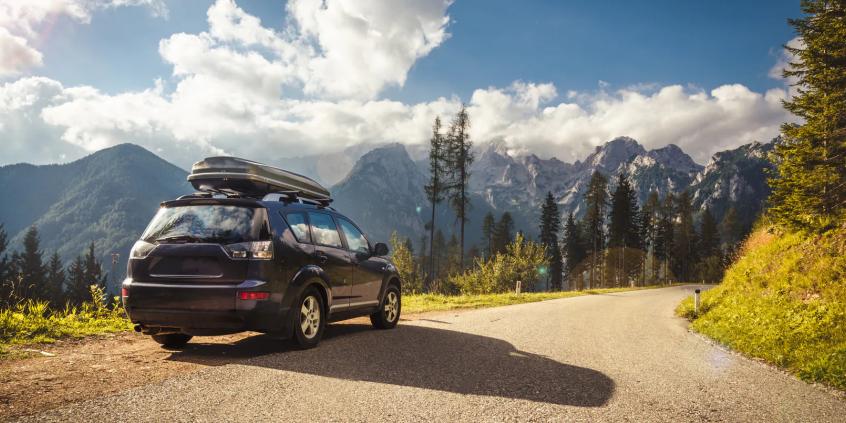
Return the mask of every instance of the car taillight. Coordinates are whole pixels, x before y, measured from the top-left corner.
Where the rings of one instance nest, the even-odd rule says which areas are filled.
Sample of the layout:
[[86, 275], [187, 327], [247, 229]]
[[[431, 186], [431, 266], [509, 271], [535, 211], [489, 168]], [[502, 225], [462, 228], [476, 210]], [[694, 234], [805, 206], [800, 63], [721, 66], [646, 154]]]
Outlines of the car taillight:
[[144, 241], [139, 239], [133, 246], [130, 252], [130, 258], [137, 259], [141, 259], [146, 258], [149, 254], [155, 247], [155, 245]]
[[239, 291], [238, 296], [240, 300], [265, 300], [269, 298], [270, 294], [269, 292], [257, 291]]
[[127, 298], [128, 296], [129, 298], [129, 290], [127, 289], [128, 288], [122, 287], [121, 292], [121, 297]]
[[245, 242], [226, 245], [224, 248], [230, 257], [236, 259], [251, 259], [268, 260], [273, 258], [272, 241], [256, 241], [252, 242]]

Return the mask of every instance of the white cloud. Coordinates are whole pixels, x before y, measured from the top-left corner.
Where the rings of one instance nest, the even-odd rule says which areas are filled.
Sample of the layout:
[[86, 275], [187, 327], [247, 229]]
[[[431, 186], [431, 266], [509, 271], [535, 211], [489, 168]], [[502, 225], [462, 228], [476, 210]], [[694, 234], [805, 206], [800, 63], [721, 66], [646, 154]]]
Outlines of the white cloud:
[[13, 35], [6, 28], [0, 27], [0, 77], [4, 77], [18, 75], [24, 70], [33, 67], [42, 65], [42, 54], [38, 51], [30, 46], [25, 38]]
[[168, 10], [163, 0], [14, 0], [0, 3], [0, 78], [17, 75], [28, 70], [42, 65], [42, 54], [28, 43], [38, 38], [40, 25], [50, 18], [61, 16], [66, 16], [81, 23], [90, 23], [92, 11], [127, 6], [145, 6], [156, 16], [167, 17]]
[[[84, 153], [123, 142], [135, 142], [184, 167], [207, 154], [233, 154], [260, 160], [339, 150], [358, 143], [399, 142], [418, 145], [427, 142], [432, 121], [437, 114], [448, 120], [462, 104], [457, 96], [412, 105], [380, 98], [376, 95], [389, 85], [402, 85], [412, 65], [446, 39], [447, 3], [441, 0], [408, 2], [404, 11], [389, 10], [394, 1], [338, 3], [328, 0], [324, 8], [296, 0], [288, 2], [288, 17], [283, 31], [272, 30], [229, 0], [218, 0], [208, 11], [209, 30], [196, 34], [177, 33], [159, 42], [160, 56], [173, 66], [173, 77], [146, 90], [109, 95], [91, 87], [67, 87], [46, 78], [26, 78], [0, 87], [0, 140], [0, 157], [4, 163], [22, 160], [45, 163], [61, 154], [71, 160]], [[502, 138], [510, 147], [570, 161], [583, 158], [594, 146], [621, 135], [632, 136], [650, 148], [676, 143], [702, 163], [715, 152], [754, 140], [767, 140], [776, 135], [781, 122], [791, 119], [779, 102], [788, 94], [781, 88], [758, 94], [741, 85], [724, 85], [708, 91], [694, 87], [639, 85], [613, 91], [609, 83], [600, 83], [596, 91], [570, 91], [562, 98], [553, 84], [517, 81], [506, 87], [475, 90], [468, 104], [472, 121], [471, 133], [475, 143]]]
[[508, 90], [489, 89], [475, 91], [470, 104], [470, 112], [473, 119], [472, 136], [482, 140], [501, 136], [511, 147], [524, 148], [545, 155], [553, 155], [565, 160], [581, 160], [594, 146], [621, 135], [632, 136], [647, 147], [654, 148], [673, 143], [681, 147], [696, 160], [704, 163], [712, 153], [754, 140], [767, 141], [778, 134], [780, 124], [791, 118], [781, 105], [781, 101], [786, 95], [785, 90], [775, 89], [764, 94], [756, 93], [739, 84], [719, 86], [709, 92], [674, 85], [653, 89], [626, 88], [615, 92], [568, 93], [568, 101], [543, 106], [552, 99], [548, 96], [526, 108], [524, 98], [532, 97], [530, 93], [539, 89], [532, 84], [514, 85]]
[[[793, 97], [797, 92], [797, 87], [794, 86], [799, 80], [794, 76], [785, 78], [782, 73], [789, 68], [791, 63], [796, 63], [801, 60], [797, 55], [786, 49], [783, 48], [775, 64], [770, 70], [768, 74], [771, 78], [778, 80], [783, 80], [788, 89], [788, 94]], [[786, 46], [795, 49], [804, 49], [805, 47], [804, 41], [800, 37], [796, 37], [787, 42]]]

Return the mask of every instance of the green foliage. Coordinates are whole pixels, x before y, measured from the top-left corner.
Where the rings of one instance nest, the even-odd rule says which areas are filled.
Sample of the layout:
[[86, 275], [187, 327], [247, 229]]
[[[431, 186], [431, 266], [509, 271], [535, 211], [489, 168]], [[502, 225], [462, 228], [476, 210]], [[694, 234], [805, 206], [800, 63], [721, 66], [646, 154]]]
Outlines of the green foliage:
[[494, 226], [492, 237], [493, 243], [492, 254], [500, 253], [504, 252], [508, 244], [513, 241], [514, 222], [511, 214], [506, 211], [500, 217]]
[[639, 211], [636, 194], [626, 174], [621, 172], [618, 176], [617, 184], [611, 198], [609, 218], [607, 265], [608, 276], [607, 280], [613, 281], [613, 286], [629, 286], [631, 279], [640, 273], [643, 254], [637, 254], [642, 245]]
[[[742, 257], [728, 269], [722, 284], [702, 294], [702, 309], [698, 318], [693, 320], [692, 328], [734, 349], [790, 370], [805, 380], [821, 382], [846, 390], [846, 282], [846, 227], [821, 233], [793, 232], [775, 235], [762, 228], [753, 233], [745, 243]], [[692, 301], [688, 299], [676, 310], [680, 315], [693, 318]]]
[[451, 122], [446, 138], [446, 147], [445, 152], [448, 182], [446, 186], [449, 203], [454, 211], [459, 225], [460, 240], [459, 259], [459, 268], [464, 269], [465, 224], [469, 221], [468, 212], [470, 205], [470, 199], [468, 191], [470, 175], [470, 168], [474, 160], [469, 131], [470, 127], [470, 120], [466, 106], [463, 105]]
[[516, 281], [521, 281], [524, 290], [529, 290], [538, 280], [540, 276], [539, 270], [546, 264], [546, 251], [542, 245], [529, 241], [525, 241], [522, 234], [518, 234], [514, 241], [508, 245], [504, 253], [498, 253], [485, 261], [477, 259], [476, 266], [452, 278], [453, 283], [459, 288], [462, 294], [478, 294], [501, 293], [515, 290]]
[[540, 242], [546, 248], [547, 262], [547, 276], [552, 290], [560, 290], [562, 287], [562, 260], [559, 242], [559, 237], [561, 229], [561, 217], [557, 205], [551, 192], [549, 192], [542, 207], [540, 225]]
[[797, 59], [784, 70], [784, 76], [796, 80], [797, 94], [783, 104], [804, 123], [787, 123], [781, 128], [785, 139], [774, 149], [779, 173], [769, 181], [773, 189], [770, 212], [777, 222], [791, 228], [818, 231], [824, 231], [841, 222], [846, 210], [846, 20], [846, 3], [842, 0], [803, 0], [802, 5], [803, 17], [789, 21], [802, 41], [802, 47], [785, 46]]
[[90, 300], [78, 307], [68, 306], [61, 310], [51, 309], [46, 301], [27, 300], [11, 308], [0, 309], [0, 354], [8, 353], [8, 346], [15, 345], [37, 343], [49, 343], [64, 337], [79, 337], [96, 334], [126, 331], [132, 329], [132, 323], [126, 318], [124, 310], [116, 297], [113, 301], [114, 306], [110, 309], [103, 290], [96, 286], [90, 286]]
[[588, 255], [590, 259], [589, 270], [589, 287], [592, 288], [598, 285], [600, 277], [597, 277], [598, 266], [602, 261], [600, 257], [601, 253], [605, 246], [605, 221], [606, 211], [608, 204], [608, 194], [607, 190], [608, 180], [603, 174], [598, 171], [594, 171], [589, 182], [585, 197], [586, 212], [583, 220], [584, 236], [587, 246]]
[[430, 246], [429, 255], [429, 276], [430, 280], [426, 281], [427, 286], [432, 283], [431, 278], [436, 277], [435, 252], [434, 252], [436, 221], [436, 210], [437, 206], [444, 198], [445, 183], [444, 179], [446, 170], [446, 141], [441, 131], [441, 124], [440, 117], [436, 117], [433, 126], [433, 134], [430, 140], [429, 163], [430, 176], [428, 184], [424, 188], [430, 202], [431, 210], [431, 219], [429, 223], [429, 242]]
[[390, 241], [392, 254], [391, 259], [396, 267], [402, 283], [402, 288], [403, 294], [419, 293], [423, 292], [423, 273], [421, 268], [414, 258], [413, 252], [410, 247], [410, 240], [402, 241], [395, 230], [390, 237]]
[[586, 256], [584, 243], [581, 236], [580, 229], [576, 223], [574, 215], [571, 211], [564, 226], [564, 239], [563, 243], [564, 257], [566, 260], [566, 274], [569, 280], [569, 289], [582, 289], [580, 275], [578, 270]]

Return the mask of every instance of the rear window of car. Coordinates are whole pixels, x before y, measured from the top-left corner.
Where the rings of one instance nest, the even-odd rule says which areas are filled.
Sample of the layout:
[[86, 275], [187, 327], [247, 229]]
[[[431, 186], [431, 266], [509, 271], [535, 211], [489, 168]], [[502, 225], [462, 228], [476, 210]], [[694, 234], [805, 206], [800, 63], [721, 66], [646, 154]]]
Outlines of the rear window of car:
[[266, 209], [229, 205], [191, 205], [168, 207], [161, 208], [142, 235], [143, 240], [150, 243], [175, 241], [180, 242], [203, 242], [227, 244], [245, 242], [269, 240], [270, 236], [267, 220]]
[[330, 215], [322, 213], [310, 212], [308, 214], [309, 221], [311, 225], [311, 230], [315, 243], [321, 245], [337, 248], [342, 248], [342, 245], [338, 231], [333, 219]]
[[293, 233], [296, 240], [301, 243], [310, 243], [311, 239], [305, 213], [290, 213], [285, 216], [286, 220]]

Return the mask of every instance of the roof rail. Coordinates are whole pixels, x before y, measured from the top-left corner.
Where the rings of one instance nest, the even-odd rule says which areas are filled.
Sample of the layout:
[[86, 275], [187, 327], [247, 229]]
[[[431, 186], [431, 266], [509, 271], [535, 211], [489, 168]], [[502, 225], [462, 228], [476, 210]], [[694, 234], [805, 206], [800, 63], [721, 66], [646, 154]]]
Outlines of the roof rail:
[[282, 201], [288, 203], [297, 202], [303, 204], [311, 204], [323, 208], [327, 208], [335, 210], [328, 206], [334, 201], [330, 197], [321, 198], [302, 198], [299, 191], [280, 191], [267, 194], [262, 199], [262, 201]]

